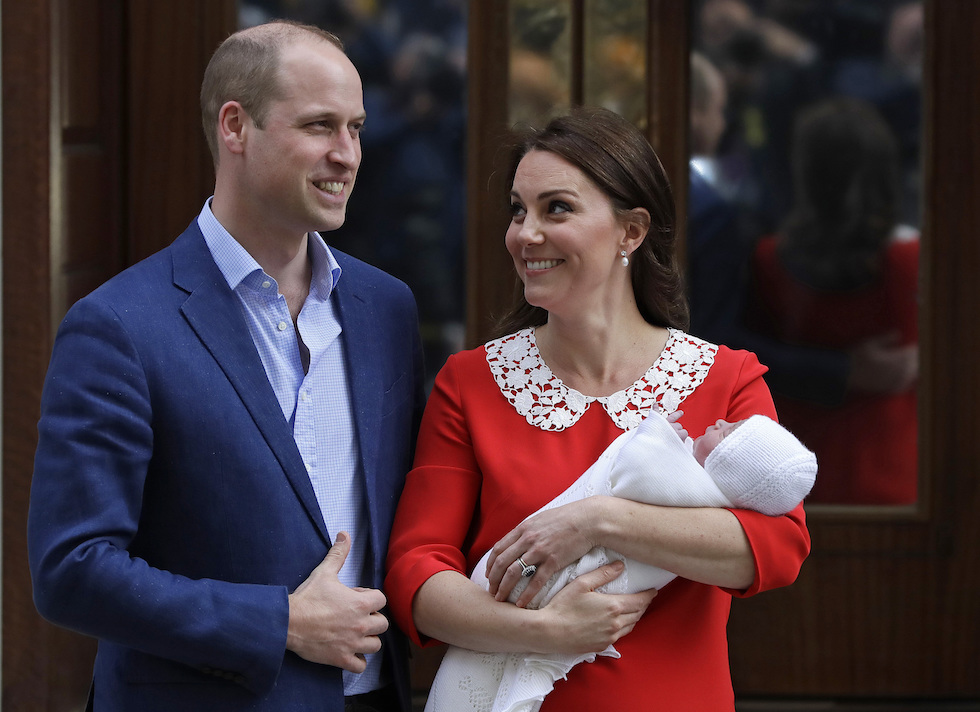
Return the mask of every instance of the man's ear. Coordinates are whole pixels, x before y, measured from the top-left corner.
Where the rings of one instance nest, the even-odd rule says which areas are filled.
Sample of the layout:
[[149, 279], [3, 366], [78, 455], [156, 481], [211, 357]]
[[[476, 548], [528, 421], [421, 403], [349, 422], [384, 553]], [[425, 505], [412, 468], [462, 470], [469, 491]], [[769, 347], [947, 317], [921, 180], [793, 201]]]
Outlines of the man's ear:
[[232, 154], [239, 154], [243, 152], [245, 139], [246, 127], [251, 123], [248, 115], [238, 101], [228, 101], [220, 109], [218, 115], [218, 143], [222, 145]]

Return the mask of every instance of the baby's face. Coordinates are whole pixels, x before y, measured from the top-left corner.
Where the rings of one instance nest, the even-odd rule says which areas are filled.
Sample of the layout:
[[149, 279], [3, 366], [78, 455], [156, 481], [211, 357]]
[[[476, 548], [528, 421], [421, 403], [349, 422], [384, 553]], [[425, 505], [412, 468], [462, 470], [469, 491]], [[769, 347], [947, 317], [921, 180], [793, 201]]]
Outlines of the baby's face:
[[744, 420], [733, 422], [728, 422], [720, 418], [716, 423], [708, 427], [703, 435], [694, 440], [693, 451], [695, 457], [699, 464], [703, 467], [706, 459], [710, 453], [727, 435], [744, 422]]

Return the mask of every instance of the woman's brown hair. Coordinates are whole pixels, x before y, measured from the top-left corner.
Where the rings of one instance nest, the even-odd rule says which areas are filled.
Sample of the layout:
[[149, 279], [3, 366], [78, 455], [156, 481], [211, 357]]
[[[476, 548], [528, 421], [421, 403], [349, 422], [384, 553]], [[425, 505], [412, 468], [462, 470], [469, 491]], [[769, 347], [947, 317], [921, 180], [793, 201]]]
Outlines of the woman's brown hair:
[[[634, 295], [641, 314], [646, 321], [657, 326], [686, 329], [689, 322], [688, 306], [675, 253], [675, 207], [669, 182], [660, 160], [643, 134], [629, 122], [614, 112], [602, 108], [578, 107], [565, 115], [552, 119], [546, 127], [517, 137], [506, 184], [511, 186], [521, 159], [531, 151], [546, 151], [556, 154], [582, 171], [609, 197], [615, 210], [624, 216], [635, 208], [644, 208], [651, 216], [646, 237], [630, 257], [630, 270]], [[528, 304], [518, 283], [519, 291], [511, 308], [497, 322], [497, 336], [547, 322], [547, 311]]]

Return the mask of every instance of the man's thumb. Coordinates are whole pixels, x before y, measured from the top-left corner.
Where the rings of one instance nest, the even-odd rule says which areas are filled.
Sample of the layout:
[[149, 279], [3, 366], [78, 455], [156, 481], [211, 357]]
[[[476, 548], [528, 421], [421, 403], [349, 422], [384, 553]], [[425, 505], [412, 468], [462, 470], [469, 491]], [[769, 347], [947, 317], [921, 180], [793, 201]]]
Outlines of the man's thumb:
[[334, 574], [339, 573], [350, 551], [351, 545], [350, 538], [346, 532], [340, 532], [334, 537], [334, 542], [323, 561], [321, 565]]

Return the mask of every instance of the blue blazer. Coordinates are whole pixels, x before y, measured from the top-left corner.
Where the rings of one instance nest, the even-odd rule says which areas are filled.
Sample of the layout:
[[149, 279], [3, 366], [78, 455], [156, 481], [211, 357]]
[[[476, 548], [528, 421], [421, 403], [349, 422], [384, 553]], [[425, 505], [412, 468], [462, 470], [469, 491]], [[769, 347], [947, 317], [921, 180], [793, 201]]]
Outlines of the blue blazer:
[[[94, 674], [95, 709], [179, 712], [229, 710], [344, 710], [341, 670], [304, 661], [285, 649], [288, 614], [287, 597], [323, 558], [331, 544], [307, 472], [250, 336], [238, 302], [212, 258], [195, 220], [172, 245], [115, 277], [72, 307], [59, 329], [44, 387], [28, 527], [29, 553], [36, 607], [51, 622], [100, 639]], [[343, 272], [335, 292], [341, 318], [356, 429], [369, 505], [373, 585], [380, 589], [390, 526], [411, 458], [424, 399], [423, 370], [415, 301], [406, 285], [371, 266], [335, 251]], [[407, 644], [396, 630], [382, 638], [387, 663], [408, 709]]]

